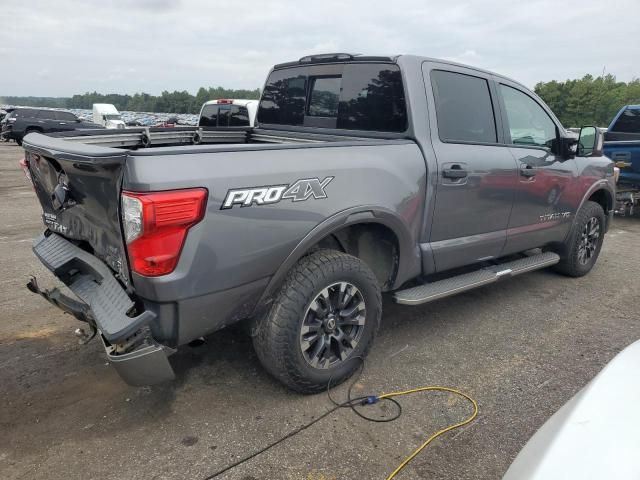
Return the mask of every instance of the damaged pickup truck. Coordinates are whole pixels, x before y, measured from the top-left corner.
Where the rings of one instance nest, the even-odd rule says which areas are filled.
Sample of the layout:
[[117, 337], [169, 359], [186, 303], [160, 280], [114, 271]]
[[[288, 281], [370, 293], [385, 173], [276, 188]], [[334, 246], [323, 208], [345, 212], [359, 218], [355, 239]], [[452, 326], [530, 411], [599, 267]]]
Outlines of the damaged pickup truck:
[[550, 265], [568, 276], [583, 276], [595, 266], [612, 214], [615, 195], [613, 163], [602, 155], [602, 140], [596, 127], [583, 127], [579, 139], [572, 138], [541, 99], [517, 82], [483, 70], [425, 57], [325, 54], [277, 65], [269, 73], [259, 105], [256, 127], [140, 129], [26, 135], [24, 166], [42, 206], [46, 231], [34, 241], [33, 253], [78, 297], [40, 288], [34, 278], [28, 287], [87, 324], [104, 343], [109, 360], [128, 384], [151, 384], [174, 378], [168, 356], [182, 345], [238, 321], [250, 322], [255, 349], [265, 369], [286, 385], [300, 392], [315, 392], [346, 379], [359, 364], [348, 360], [366, 355], [381, 322], [383, 291], [400, 304], [418, 305]]

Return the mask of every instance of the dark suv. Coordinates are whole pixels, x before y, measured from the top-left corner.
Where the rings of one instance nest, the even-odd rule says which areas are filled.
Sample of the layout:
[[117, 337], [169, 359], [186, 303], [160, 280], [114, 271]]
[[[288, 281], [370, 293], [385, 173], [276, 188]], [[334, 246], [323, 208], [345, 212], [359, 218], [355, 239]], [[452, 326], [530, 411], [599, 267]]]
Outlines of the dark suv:
[[46, 133], [84, 129], [91, 129], [102, 128], [98, 125], [93, 123], [83, 121], [70, 112], [47, 109], [31, 108], [16, 108], [5, 117], [2, 122], [2, 138], [14, 139], [20, 145], [23, 137], [29, 133], [34, 132]]

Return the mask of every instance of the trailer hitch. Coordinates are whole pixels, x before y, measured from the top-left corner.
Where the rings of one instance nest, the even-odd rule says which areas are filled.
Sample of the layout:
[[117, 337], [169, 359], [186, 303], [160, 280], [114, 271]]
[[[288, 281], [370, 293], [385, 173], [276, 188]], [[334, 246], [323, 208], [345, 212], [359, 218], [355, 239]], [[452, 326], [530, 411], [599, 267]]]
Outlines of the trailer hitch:
[[77, 329], [75, 333], [81, 344], [85, 344], [95, 337], [97, 330], [96, 326], [91, 314], [89, 306], [82, 302], [76, 300], [64, 294], [57, 288], [46, 290], [40, 289], [35, 276], [31, 276], [30, 280], [26, 285], [27, 289], [43, 297], [50, 303], [61, 309], [62, 311], [71, 315], [77, 319], [88, 324], [90, 328], [90, 333], [85, 333], [83, 329]]

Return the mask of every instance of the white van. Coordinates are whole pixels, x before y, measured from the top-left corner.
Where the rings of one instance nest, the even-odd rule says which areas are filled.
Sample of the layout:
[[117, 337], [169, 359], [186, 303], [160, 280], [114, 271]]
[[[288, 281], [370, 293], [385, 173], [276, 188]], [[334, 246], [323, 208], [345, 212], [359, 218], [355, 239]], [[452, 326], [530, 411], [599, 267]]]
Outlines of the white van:
[[121, 129], [126, 128], [125, 122], [122, 119], [120, 114], [114, 105], [110, 104], [93, 104], [93, 122], [108, 129]]
[[219, 127], [254, 126], [259, 100], [235, 99], [219, 99], [206, 102], [202, 106], [198, 122], [198, 126], [205, 127]]

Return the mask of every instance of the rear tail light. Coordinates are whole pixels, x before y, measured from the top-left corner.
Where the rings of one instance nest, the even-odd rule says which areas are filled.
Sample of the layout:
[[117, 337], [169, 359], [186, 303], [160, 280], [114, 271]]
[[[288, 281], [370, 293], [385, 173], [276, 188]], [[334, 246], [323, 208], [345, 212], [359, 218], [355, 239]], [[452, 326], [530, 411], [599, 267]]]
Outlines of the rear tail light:
[[207, 190], [203, 188], [145, 193], [123, 191], [121, 213], [130, 266], [133, 271], [141, 275], [153, 277], [171, 273], [176, 267], [189, 228], [200, 221], [204, 216], [207, 194]]
[[219, 104], [232, 104], [233, 102], [233, 100], [229, 99], [220, 99], [216, 102]]

